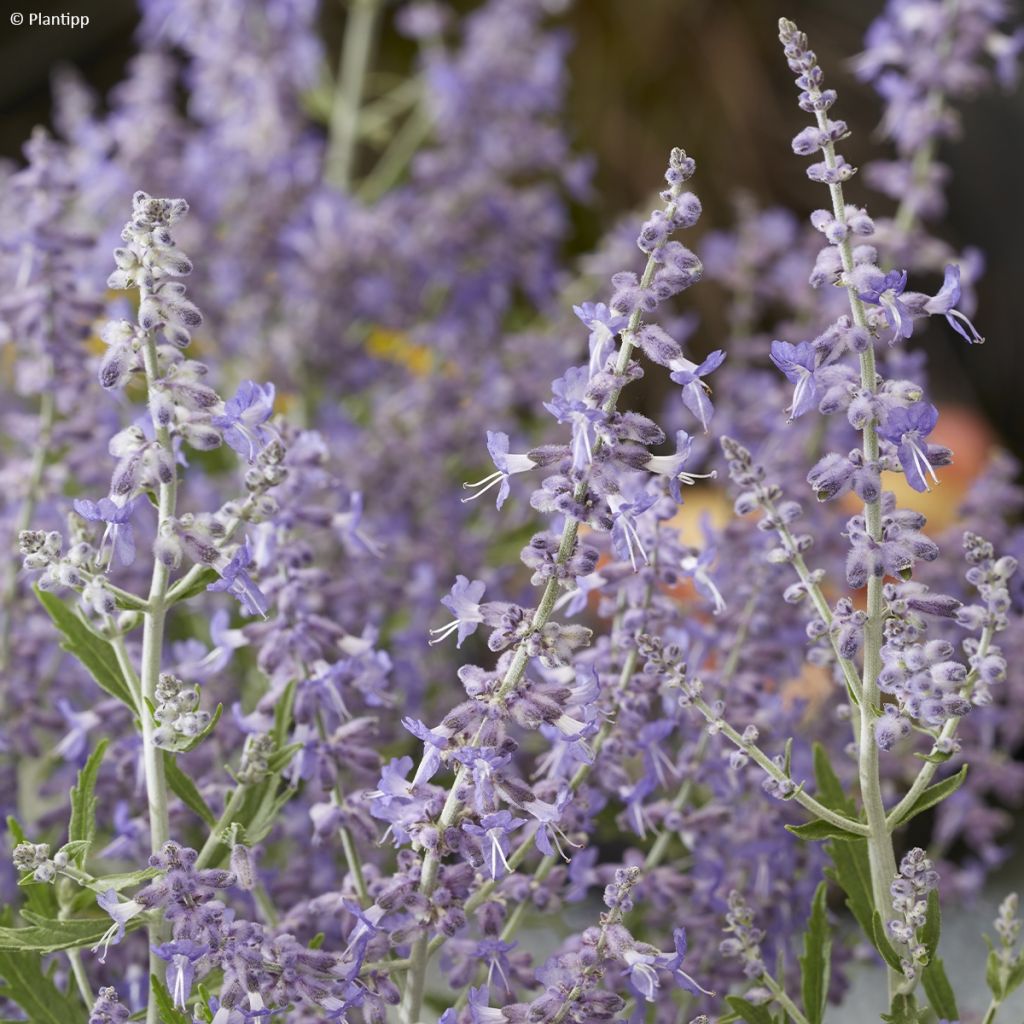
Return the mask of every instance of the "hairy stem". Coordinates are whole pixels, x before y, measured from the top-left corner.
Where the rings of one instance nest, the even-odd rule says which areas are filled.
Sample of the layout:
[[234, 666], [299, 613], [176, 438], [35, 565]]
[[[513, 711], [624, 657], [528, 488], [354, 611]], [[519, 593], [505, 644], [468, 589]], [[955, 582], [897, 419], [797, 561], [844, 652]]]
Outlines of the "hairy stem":
[[[780, 783], [792, 781], [780, 767], [763, 751], [755, 744], [746, 742], [738, 731], [725, 721], [717, 717], [712, 708], [701, 698], [697, 698], [692, 701], [692, 706], [698, 711], [738, 748], [744, 752], [770, 776]], [[870, 839], [869, 826], [829, 809], [798, 787], [790, 798], [794, 800], [816, 817], [854, 834]]]
[[[864, 632], [863, 672], [860, 690], [859, 728], [857, 732], [859, 781], [868, 829], [868, 851], [875, 908], [884, 921], [890, 902], [889, 888], [897, 870], [892, 840], [887, 823], [879, 775], [879, 753], [873, 721], [880, 714], [878, 681], [883, 640], [883, 577], [872, 573], [867, 582], [867, 619]], [[869, 327], [864, 306], [851, 277], [854, 267], [852, 244], [848, 232], [838, 245], [853, 322], [867, 334]], [[874, 348], [872, 342], [860, 356], [861, 388], [874, 396], [878, 388]], [[864, 505], [866, 531], [873, 544], [880, 545], [882, 540], [881, 497]], [[871, 418], [863, 427], [863, 454], [865, 466], [877, 464], [879, 457], [879, 441], [876, 422]], [[846, 225], [846, 206], [841, 183], [829, 184], [834, 216], [839, 224]], [[894, 996], [903, 978], [889, 967], [887, 977], [890, 1000]], [[834, 145], [830, 142], [823, 148], [826, 165], [833, 170], [837, 165]], [[819, 128], [827, 133], [829, 122], [824, 109], [817, 109], [816, 116]]]
[[[139, 715], [142, 727], [143, 757], [150, 825], [151, 849], [156, 854], [170, 838], [167, 787], [164, 770], [163, 752], [154, 743], [155, 721], [147, 702], [156, 703], [156, 689], [161, 670], [167, 608], [166, 598], [170, 579], [170, 567], [158, 558], [154, 558], [150, 588], [143, 620]], [[169, 431], [156, 415], [151, 415], [157, 443], [170, 455], [172, 470], [170, 479], [159, 486], [157, 531], [159, 536], [176, 513], [177, 489], [177, 468]], [[153, 333], [148, 331], [143, 352], [147, 388], [152, 392], [160, 375], [156, 341]], [[163, 921], [154, 921], [149, 925], [150, 959], [150, 973], [158, 973], [163, 963], [151, 949], [164, 940], [167, 930]], [[147, 1024], [160, 1024], [155, 993], [151, 993], [147, 1010]]]

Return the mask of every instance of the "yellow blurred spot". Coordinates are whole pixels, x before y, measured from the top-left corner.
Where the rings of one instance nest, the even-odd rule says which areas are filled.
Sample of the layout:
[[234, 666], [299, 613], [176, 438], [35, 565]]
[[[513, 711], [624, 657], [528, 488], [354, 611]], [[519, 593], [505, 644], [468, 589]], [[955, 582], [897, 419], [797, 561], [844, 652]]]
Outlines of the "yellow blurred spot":
[[431, 372], [434, 367], [433, 353], [426, 346], [418, 345], [410, 341], [404, 332], [375, 327], [370, 330], [366, 343], [366, 349], [369, 354], [377, 358], [402, 366], [415, 375], [422, 376]]

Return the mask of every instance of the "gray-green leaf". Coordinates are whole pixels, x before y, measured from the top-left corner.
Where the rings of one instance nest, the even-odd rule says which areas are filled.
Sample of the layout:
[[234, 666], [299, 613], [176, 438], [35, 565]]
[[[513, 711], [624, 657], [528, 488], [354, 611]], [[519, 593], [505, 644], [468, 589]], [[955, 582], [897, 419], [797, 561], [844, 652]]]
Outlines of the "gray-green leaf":
[[819, 1024], [823, 1021], [827, 1000], [830, 973], [831, 939], [826, 906], [827, 883], [821, 882], [815, 892], [807, 929], [804, 934], [804, 953], [800, 958], [802, 993], [805, 1014], [810, 1024]]
[[903, 825], [917, 815], [941, 802], [957, 790], [964, 783], [969, 767], [965, 764], [956, 774], [925, 789], [909, 808], [902, 815], [895, 823], [895, 826]]
[[112, 646], [109, 642], [93, 633], [71, 609], [55, 595], [36, 588], [37, 597], [62, 636], [61, 647], [81, 662], [101, 689], [121, 701], [133, 711], [137, 712], [135, 702], [122, 673]]
[[99, 742], [82, 769], [78, 773], [77, 781], [70, 791], [71, 803], [71, 814], [69, 828], [69, 843], [80, 842], [88, 844], [81, 848], [73, 859], [80, 865], [84, 864], [85, 854], [95, 837], [96, 827], [95, 815], [97, 802], [95, 790], [99, 769], [109, 743], [105, 738]]

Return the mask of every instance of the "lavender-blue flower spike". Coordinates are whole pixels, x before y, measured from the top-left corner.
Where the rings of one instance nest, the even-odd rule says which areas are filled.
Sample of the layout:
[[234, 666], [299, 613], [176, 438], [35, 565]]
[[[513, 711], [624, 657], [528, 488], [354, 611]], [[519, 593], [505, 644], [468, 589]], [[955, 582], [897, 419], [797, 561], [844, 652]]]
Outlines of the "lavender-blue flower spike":
[[[868, 845], [875, 905], [880, 908], [887, 905], [889, 883], [897, 873], [895, 855], [886, 822], [886, 814], [879, 781], [878, 749], [875, 737], [874, 720], [879, 713], [878, 678], [881, 666], [883, 600], [881, 577], [872, 575], [868, 578], [863, 672], [860, 697], [859, 721], [855, 729], [859, 745], [859, 776], [869, 833]], [[846, 123], [831, 120], [827, 113], [837, 98], [834, 91], [823, 89], [823, 76], [814, 52], [809, 49], [806, 35], [787, 19], [779, 19], [779, 35], [791, 70], [797, 74], [801, 108], [814, 114], [817, 129], [807, 129], [793, 141], [797, 152], [821, 151], [824, 161], [808, 169], [808, 176], [828, 185], [836, 224], [846, 226], [847, 210], [842, 185], [855, 171], [835, 151], [835, 142], [847, 134]], [[854, 325], [868, 335], [870, 326], [853, 275], [855, 268], [850, 232], [843, 230], [837, 244]], [[860, 355], [861, 388], [870, 396], [876, 395], [878, 384], [873, 344], [869, 343]], [[878, 463], [880, 451], [877, 422], [868, 418], [863, 427], [863, 456], [866, 465]], [[872, 543], [879, 544], [882, 538], [881, 502], [878, 498], [865, 504], [864, 514], [867, 533]], [[891, 968], [888, 972], [890, 996], [894, 995], [901, 979]], [[815, 133], [806, 146], [802, 144], [809, 133]]]

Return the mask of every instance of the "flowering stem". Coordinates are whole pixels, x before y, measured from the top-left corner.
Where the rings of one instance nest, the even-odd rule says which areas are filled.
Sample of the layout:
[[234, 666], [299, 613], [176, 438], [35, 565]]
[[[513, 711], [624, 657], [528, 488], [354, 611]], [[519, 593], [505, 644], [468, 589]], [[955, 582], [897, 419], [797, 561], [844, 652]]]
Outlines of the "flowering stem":
[[373, 47], [377, 20], [380, 9], [380, 0], [350, 0], [342, 45], [342, 53], [336, 81], [336, 88], [329, 126], [329, 146], [325, 161], [326, 178], [342, 189], [347, 190], [351, 182], [358, 132], [360, 111], [370, 57]]
[[844, 676], [845, 683], [852, 700], [856, 703], [860, 700], [861, 681], [855, 664], [840, 653], [838, 639], [832, 632], [831, 627], [833, 617], [830, 605], [820, 585], [814, 581], [813, 575], [797, 545], [796, 540], [788, 526], [782, 519], [772, 498], [765, 497], [762, 502], [764, 508], [776, 523], [776, 531], [790, 555], [790, 561], [804, 586], [818, 614], [829, 629], [830, 642]]
[[[697, 710], [738, 748], [744, 752], [770, 776], [780, 783], [788, 783], [792, 781], [781, 768], [772, 761], [756, 744], [745, 741], [739, 732], [722, 719], [718, 718], [713, 710], [703, 699], [698, 697], [692, 700], [692, 706]], [[815, 816], [847, 831], [866, 838], [870, 838], [869, 826], [831, 810], [810, 796], [798, 787], [790, 797]]]
[[[152, 853], [157, 853], [170, 838], [167, 789], [162, 751], [154, 743], [155, 724], [149, 703], [156, 704], [156, 689], [161, 669], [167, 607], [166, 599], [170, 577], [170, 568], [161, 558], [154, 558], [150, 588], [143, 620], [139, 715], [142, 727], [143, 757], [148, 802]], [[151, 410], [151, 417], [157, 442], [169, 456], [172, 469], [169, 480], [159, 484], [157, 535], [161, 536], [176, 511], [177, 489], [177, 465], [168, 429]], [[152, 394], [159, 376], [159, 366], [155, 336], [150, 330], [146, 335], [143, 354], [148, 393]], [[150, 974], [158, 973], [163, 963], [151, 949], [164, 939], [166, 929], [164, 923], [158, 920], [149, 924]], [[158, 1024], [160, 1018], [155, 995], [152, 991], [147, 1010], [147, 1024]]]
[[[880, 696], [878, 686], [883, 638], [883, 578], [873, 573], [868, 576], [863, 669], [860, 697], [858, 740], [860, 789], [869, 831], [868, 850], [875, 909], [884, 920], [890, 902], [889, 887], [898, 873], [880, 785], [879, 754], [873, 721], [879, 713]], [[864, 307], [852, 278], [854, 263], [850, 235], [847, 231], [838, 245], [853, 322], [869, 336], [870, 332]], [[860, 355], [861, 388], [873, 396], [877, 391], [877, 375], [873, 342]], [[882, 540], [881, 496], [864, 505], [866, 531], [873, 545], [879, 546]], [[879, 458], [879, 439], [875, 419], [868, 419], [863, 428], [863, 456], [865, 466], [877, 465]], [[834, 216], [838, 224], [846, 226], [846, 206], [841, 183], [829, 184]], [[890, 999], [895, 994], [903, 978], [890, 967], [887, 974]], [[829, 141], [823, 148], [826, 166], [834, 170], [837, 166], [834, 144]], [[826, 138], [830, 127], [825, 109], [816, 109], [817, 125]]]
[[[900, 820], [930, 783], [938, 769], [939, 764], [935, 762], [925, 762], [907, 793], [889, 813], [887, 821], [890, 831], [896, 828]], [[960, 717], [951, 717], [944, 723], [933, 749], [946, 749], [949, 743], [954, 737], [960, 722]], [[995, 635], [995, 628], [990, 624], [985, 626], [980, 640], [976, 658], [979, 665], [984, 658]], [[965, 692], [969, 691], [978, 678], [978, 671], [976, 667], [968, 675], [964, 685]]]
[[[756, 588], [745, 605], [741, 614], [739, 627], [733, 640], [730, 652], [720, 674], [720, 681], [723, 687], [731, 680], [740, 660], [761, 591]], [[661, 863], [667, 851], [673, 835], [669, 829], [663, 829], [652, 846], [644, 862], [642, 870], [645, 874], [651, 871]], [[689, 775], [681, 785], [671, 804], [672, 811], [680, 811], [689, 799], [694, 785], [693, 776]], [[694, 756], [694, 762], [699, 764], [703, 760], [709, 741], [709, 735], [706, 730], [701, 733]]]
[[[402, 1007], [403, 1024], [417, 1024], [422, 1006], [425, 977], [429, 954], [429, 940], [424, 934], [414, 943], [410, 959], [412, 964]], [[501, 683], [491, 700], [497, 704], [516, 689], [530, 660], [525, 637], [520, 643]], [[531, 621], [531, 635], [540, 632], [548, 622], [554, 609], [560, 587], [558, 579], [554, 576], [548, 580]], [[621, 332], [621, 342], [614, 372], [619, 377], [625, 372], [635, 345], [635, 336], [640, 324], [642, 311], [638, 306], [631, 314], [627, 325]], [[457, 795], [465, 769], [461, 767], [440, 815], [438, 824], [441, 834], [453, 824], [462, 806]], [[428, 849], [425, 853], [421, 872], [420, 893], [428, 898], [435, 887], [441, 860], [434, 851]], [[575, 519], [566, 519], [555, 564], [563, 567], [574, 553], [579, 525]], [[639, 288], [650, 288], [658, 263], [652, 254], [648, 258]], [[602, 407], [605, 415], [615, 412], [622, 387], [614, 387]], [[587, 482], [583, 478], [574, 489], [574, 499], [579, 502], [586, 492]], [[592, 444], [592, 454], [596, 455], [604, 444], [599, 435]], [[674, 215], [676, 203], [672, 201], [666, 208], [666, 216], [671, 220]]]

